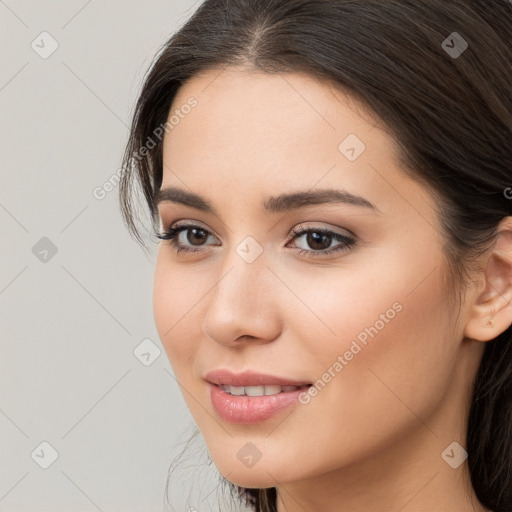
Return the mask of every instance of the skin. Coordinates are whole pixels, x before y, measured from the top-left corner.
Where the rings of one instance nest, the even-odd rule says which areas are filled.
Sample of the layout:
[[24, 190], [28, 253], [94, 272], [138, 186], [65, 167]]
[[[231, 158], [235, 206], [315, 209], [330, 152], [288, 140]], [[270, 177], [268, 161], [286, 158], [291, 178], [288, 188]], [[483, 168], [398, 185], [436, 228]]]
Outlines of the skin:
[[[247, 68], [229, 67], [221, 72], [212, 69], [191, 79], [179, 90], [171, 111], [195, 97], [199, 104], [165, 136], [163, 187], [176, 186], [203, 196], [219, 211], [217, 216], [171, 202], [158, 204], [159, 215], [165, 229], [180, 220], [198, 225], [212, 234], [197, 246], [184, 231], [179, 237], [181, 244], [202, 250], [198, 253], [176, 253], [168, 240], [159, 245], [154, 282], [154, 314], [156, 327], [187, 404], [206, 441], [210, 455], [221, 474], [237, 485], [255, 488], [278, 487], [278, 512], [433, 512], [483, 511], [469, 483], [467, 460], [454, 470], [440, 455], [454, 441], [464, 447], [470, 390], [486, 343], [512, 324], [512, 218], [507, 218], [497, 244], [482, 256], [482, 272], [476, 273], [466, 291], [460, 313], [446, 280], [447, 264], [433, 194], [401, 169], [391, 134], [355, 100], [328, 83], [297, 73], [271, 75]], [[246, 426], [227, 423], [215, 413], [203, 376], [212, 369], [251, 370], [312, 382], [317, 381], [360, 334], [398, 301], [402, 308], [337, 374], [307, 405], [297, 404], [262, 423]], [[381, 213], [353, 205], [321, 204], [278, 214], [264, 212], [260, 203], [270, 195], [319, 188], [345, 189], [374, 203]], [[325, 228], [355, 237], [358, 246], [325, 256], [298, 255], [299, 249], [315, 250], [304, 235], [293, 239], [292, 228], [299, 225], [309, 228]], [[338, 149], [339, 143], [352, 133], [365, 143], [367, 149], [352, 163]], [[255, 238], [263, 252], [253, 263], [247, 263], [235, 250], [247, 236]], [[236, 453], [250, 441], [263, 455], [255, 465], [246, 468]], [[320, 248], [340, 245], [334, 238]]]

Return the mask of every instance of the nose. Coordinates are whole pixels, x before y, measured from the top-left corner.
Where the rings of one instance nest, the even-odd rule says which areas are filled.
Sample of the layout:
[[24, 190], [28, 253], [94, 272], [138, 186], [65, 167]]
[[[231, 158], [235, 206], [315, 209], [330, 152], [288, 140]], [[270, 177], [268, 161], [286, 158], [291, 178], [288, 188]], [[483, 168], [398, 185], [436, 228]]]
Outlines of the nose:
[[267, 343], [277, 338], [281, 329], [276, 289], [279, 285], [279, 281], [266, 265], [266, 260], [261, 256], [254, 262], [248, 263], [235, 254], [223, 268], [217, 283], [208, 295], [209, 300], [203, 324], [203, 332], [214, 341], [222, 345], [231, 346], [236, 346], [249, 341], [253, 343]]

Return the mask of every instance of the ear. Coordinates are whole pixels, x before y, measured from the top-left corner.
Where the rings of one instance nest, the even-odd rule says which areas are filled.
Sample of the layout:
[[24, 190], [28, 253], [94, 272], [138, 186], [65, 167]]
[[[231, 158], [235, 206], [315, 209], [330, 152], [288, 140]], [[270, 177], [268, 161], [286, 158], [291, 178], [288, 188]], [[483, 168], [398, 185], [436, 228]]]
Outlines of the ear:
[[470, 310], [464, 332], [465, 337], [484, 342], [494, 339], [512, 325], [512, 217], [506, 217], [499, 225], [496, 243], [485, 255], [483, 270], [479, 277], [478, 290]]

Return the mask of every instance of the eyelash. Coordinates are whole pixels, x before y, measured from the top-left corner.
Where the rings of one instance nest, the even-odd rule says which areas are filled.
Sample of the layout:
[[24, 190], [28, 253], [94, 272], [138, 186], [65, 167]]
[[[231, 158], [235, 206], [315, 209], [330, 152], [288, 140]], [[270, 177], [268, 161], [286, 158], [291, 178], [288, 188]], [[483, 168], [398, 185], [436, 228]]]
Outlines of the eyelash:
[[[342, 251], [346, 251], [356, 246], [356, 241], [350, 237], [322, 228], [315, 228], [303, 229], [299, 226], [292, 229], [293, 237], [290, 241], [294, 240], [305, 234], [312, 232], [319, 233], [323, 235], [332, 235], [332, 239], [339, 242], [343, 242], [342, 246], [335, 246], [328, 249], [314, 251], [316, 250], [299, 249], [299, 254], [311, 256], [315, 257], [328, 255]], [[176, 253], [195, 253], [200, 252], [204, 249], [194, 249], [178, 244], [177, 239], [179, 234], [183, 231], [193, 228], [198, 228], [204, 231], [209, 235], [212, 233], [198, 225], [188, 224], [178, 224], [172, 228], [172, 227], [162, 233], [157, 234], [158, 238], [165, 241], [170, 241]]]

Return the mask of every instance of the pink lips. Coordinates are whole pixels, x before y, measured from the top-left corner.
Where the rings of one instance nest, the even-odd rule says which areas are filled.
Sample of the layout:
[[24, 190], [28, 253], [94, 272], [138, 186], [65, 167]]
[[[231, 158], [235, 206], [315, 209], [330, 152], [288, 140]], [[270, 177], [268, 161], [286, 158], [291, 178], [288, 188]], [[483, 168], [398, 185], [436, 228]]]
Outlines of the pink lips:
[[211, 371], [205, 376], [205, 380], [213, 384], [226, 384], [234, 386], [246, 386], [269, 385], [292, 386], [298, 387], [311, 384], [309, 381], [301, 381], [284, 378], [276, 376], [248, 371], [236, 374], [228, 370], [221, 369], [219, 370]]
[[[242, 424], [249, 424], [265, 421], [285, 408], [297, 403], [299, 396], [310, 383], [306, 381], [301, 381], [265, 374], [248, 371], [236, 374], [228, 370], [218, 370], [207, 373], [205, 379], [208, 383], [211, 401], [214, 408], [221, 418], [231, 423]], [[275, 395], [253, 396], [236, 396], [224, 391], [219, 385], [242, 386], [257, 386], [272, 385], [300, 387], [301, 389], [281, 392]]]

